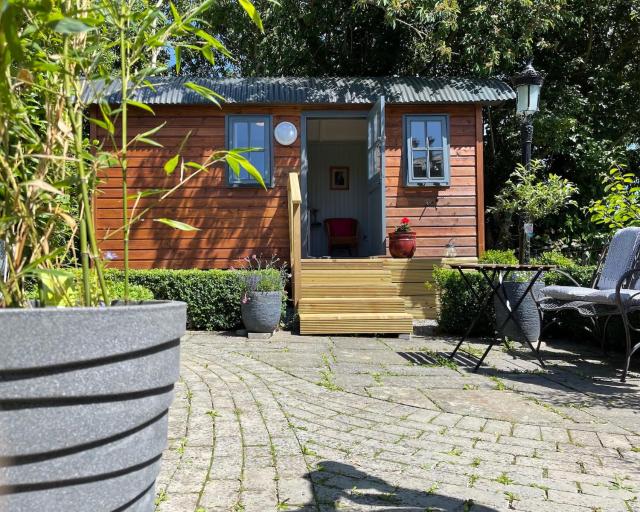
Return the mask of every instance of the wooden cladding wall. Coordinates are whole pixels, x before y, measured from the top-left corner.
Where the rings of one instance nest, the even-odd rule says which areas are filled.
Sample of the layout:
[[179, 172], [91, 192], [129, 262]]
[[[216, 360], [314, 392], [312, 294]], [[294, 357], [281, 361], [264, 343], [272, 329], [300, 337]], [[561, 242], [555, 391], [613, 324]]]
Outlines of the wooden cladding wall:
[[[409, 217], [418, 235], [417, 257], [439, 258], [444, 256], [447, 244], [451, 239], [455, 243], [458, 256], [477, 256], [479, 246], [478, 226], [483, 226], [481, 207], [476, 190], [481, 163], [477, 141], [482, 142], [481, 125], [477, 120], [482, 111], [473, 105], [457, 106], [402, 106], [388, 105], [386, 111], [386, 148], [387, 226], [391, 231], [403, 216]], [[226, 268], [242, 265], [245, 257], [255, 254], [271, 257], [274, 253], [287, 260], [289, 251], [287, 200], [287, 174], [301, 166], [300, 142], [300, 137], [293, 145], [286, 147], [273, 142], [274, 162], [274, 187], [266, 191], [259, 188], [232, 188], [227, 185], [226, 166], [220, 163], [191, 180], [150, 212], [144, 219], [132, 228], [130, 240], [130, 259], [132, 268]], [[165, 147], [157, 148], [141, 144], [129, 152], [129, 194], [152, 188], [168, 188], [179, 182], [179, 169], [171, 176], [165, 176], [163, 164], [176, 154], [185, 136], [190, 135], [182, 153], [185, 159], [205, 163], [215, 150], [225, 148], [225, 114], [271, 114], [274, 126], [281, 121], [291, 121], [300, 129], [300, 117], [303, 110], [312, 110], [306, 106], [226, 106], [222, 111], [214, 106], [155, 106], [155, 117], [141, 111], [130, 114], [129, 130], [131, 137], [167, 121], [154, 138]], [[433, 113], [450, 114], [451, 186], [442, 189], [404, 187], [401, 159], [403, 113]], [[121, 224], [120, 169], [104, 170], [95, 209], [96, 222], [102, 249], [117, 255], [111, 266], [120, 267], [122, 259], [122, 232], [113, 233]], [[163, 217], [185, 222], [201, 229], [194, 232], [178, 231], [152, 220]], [[139, 201], [138, 208], [154, 204], [158, 199], [146, 198]], [[92, 137], [104, 140], [104, 133], [92, 132]], [[362, 106], [348, 105], [347, 110], [368, 109]], [[335, 104], [327, 109], [336, 110]]]
[[[386, 144], [386, 201], [387, 231], [393, 231], [403, 217], [408, 217], [417, 236], [416, 257], [441, 258], [445, 256], [447, 244], [451, 241], [455, 244], [457, 256], [478, 256], [478, 225], [483, 229], [484, 224], [479, 207], [477, 184], [477, 174], [481, 168], [481, 159], [476, 160], [477, 155], [476, 144], [477, 136], [482, 144], [482, 133], [477, 133], [476, 115], [481, 116], [481, 109], [471, 105], [387, 105], [385, 110]], [[449, 114], [449, 128], [451, 183], [450, 187], [405, 187], [402, 153], [403, 145], [403, 114]]]
[[[287, 202], [287, 176], [289, 171], [300, 167], [300, 139], [287, 148], [274, 142], [274, 187], [265, 191], [258, 187], [228, 187], [226, 165], [218, 162], [209, 172], [198, 175], [156, 207], [132, 229], [130, 240], [130, 261], [133, 268], [224, 268], [242, 266], [245, 257], [255, 254], [269, 258], [275, 254], [288, 260], [289, 244]], [[168, 188], [179, 182], [179, 170], [167, 178], [163, 169], [164, 162], [176, 154], [185, 136], [190, 135], [182, 153], [186, 160], [205, 163], [215, 150], [223, 149], [225, 144], [225, 114], [271, 114], [274, 126], [281, 121], [290, 121], [300, 128], [300, 110], [292, 107], [225, 107], [224, 112], [213, 106], [154, 106], [155, 116], [140, 112], [130, 117], [131, 136], [167, 121], [166, 125], [154, 137], [164, 148], [141, 145], [130, 152], [128, 185], [132, 194], [148, 188]], [[101, 187], [101, 194], [96, 202], [96, 217], [100, 238], [104, 237], [120, 225], [122, 201], [119, 196], [121, 181], [119, 169], [108, 169]], [[121, 233], [101, 243], [102, 249], [114, 252], [119, 257], [112, 264], [117, 267], [122, 254], [122, 238]], [[181, 221], [201, 229], [193, 232], [178, 231], [152, 220], [165, 217]], [[140, 206], [154, 204], [155, 198], [140, 200]]]

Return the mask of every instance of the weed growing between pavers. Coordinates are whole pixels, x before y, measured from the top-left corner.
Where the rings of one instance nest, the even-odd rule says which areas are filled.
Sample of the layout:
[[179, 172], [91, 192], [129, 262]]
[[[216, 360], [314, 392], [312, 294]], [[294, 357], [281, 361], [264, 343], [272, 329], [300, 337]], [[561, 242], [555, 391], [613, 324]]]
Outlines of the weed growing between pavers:
[[489, 376], [490, 380], [494, 382], [494, 390], [500, 391], [504, 391], [508, 389], [506, 385], [501, 379], [496, 376]]
[[165, 489], [163, 489], [158, 493], [157, 494], [155, 500], [155, 506], [157, 507], [168, 499], [168, 495]]
[[507, 472], [503, 472], [502, 474], [495, 479], [496, 482], [505, 485], [509, 485], [514, 483], [514, 480], [508, 476]]
[[508, 501], [510, 510], [511, 509], [515, 509], [515, 502], [520, 500], [520, 497], [516, 494], [515, 493], [506, 491], [504, 493]]
[[548, 486], [536, 483], [533, 483], [529, 484], [529, 487], [536, 488], [542, 490], [545, 494], [545, 501], [549, 499], [549, 492], [550, 488]]
[[[315, 383], [323, 387], [328, 390], [333, 391], [344, 391], [335, 381], [335, 375], [332, 369], [331, 364], [327, 355], [323, 353], [322, 358], [323, 364], [325, 368], [319, 371], [321, 379]], [[330, 354], [335, 363], [335, 355], [331, 353]]]

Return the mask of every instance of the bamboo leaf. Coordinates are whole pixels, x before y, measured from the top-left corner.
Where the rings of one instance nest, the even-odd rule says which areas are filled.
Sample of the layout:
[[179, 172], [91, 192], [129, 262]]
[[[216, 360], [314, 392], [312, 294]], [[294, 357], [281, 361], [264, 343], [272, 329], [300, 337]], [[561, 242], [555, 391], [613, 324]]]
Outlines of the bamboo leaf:
[[147, 131], [140, 134], [141, 137], [148, 137], [155, 134], [156, 133], [166, 125], [166, 121], [161, 124]]
[[37, 179], [29, 181], [24, 184], [25, 186], [34, 188], [45, 191], [51, 193], [55, 195], [65, 195], [62, 191], [56, 188], [42, 180]]
[[53, 27], [53, 31], [63, 34], [70, 34], [81, 33], [89, 31], [93, 29], [82, 21], [78, 19], [64, 17], [55, 23]]
[[151, 114], [155, 115], [155, 113], [152, 108], [148, 105], [144, 103], [134, 100], [127, 99], [126, 103], [137, 108], [150, 112]]
[[167, 189], [150, 189], [142, 191], [130, 195], [126, 198], [128, 199], [132, 199], [143, 198], [161, 194], [167, 191]]
[[178, 11], [173, 2], [170, 2], [170, 9], [175, 22], [179, 24], [182, 24], [183, 22], [182, 18]]
[[181, 47], [177, 45], [174, 49], [175, 63], [176, 70], [176, 74], [180, 74], [181, 64]]
[[245, 170], [266, 190], [266, 186], [263, 178], [261, 174], [250, 161], [243, 156], [231, 150], [226, 156], [227, 163], [233, 168], [235, 174], [239, 176], [239, 167], [241, 167]]
[[240, 4], [247, 13], [254, 23], [259, 29], [262, 33], [264, 30], [261, 18], [258, 12], [253, 4], [250, 0], [238, 0]]
[[200, 229], [185, 223], [178, 221], [166, 218], [157, 218], [152, 220], [156, 221], [154, 222], [159, 222], [167, 225], [175, 229], [186, 231], [199, 231]]
[[177, 154], [176, 155], [167, 161], [164, 165], [164, 170], [166, 174], [170, 175], [174, 172], [176, 167], [179, 162], [180, 156], [181, 155]]
[[192, 90], [201, 96], [215, 104], [220, 106], [220, 100], [224, 100], [224, 97], [216, 92], [207, 87], [197, 84], [193, 82], [188, 82], [183, 85]]
[[136, 136], [134, 140], [156, 147], [160, 147], [160, 148], [164, 147], [162, 144], [152, 139], [138, 135], [140, 136]]

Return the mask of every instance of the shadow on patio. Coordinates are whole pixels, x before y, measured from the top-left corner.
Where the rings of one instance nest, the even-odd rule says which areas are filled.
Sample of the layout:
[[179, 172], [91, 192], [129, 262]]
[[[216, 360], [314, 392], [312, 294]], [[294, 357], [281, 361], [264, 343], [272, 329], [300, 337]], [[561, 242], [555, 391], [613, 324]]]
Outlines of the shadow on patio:
[[[312, 483], [316, 502], [323, 511], [330, 512], [351, 508], [372, 507], [370, 510], [396, 512], [414, 512], [419, 510], [452, 511], [496, 512], [497, 509], [478, 504], [469, 499], [464, 499], [438, 494], [437, 489], [430, 491], [422, 491], [396, 486], [357, 469], [353, 466], [335, 461], [323, 461], [318, 464], [318, 470], [307, 473], [304, 477]], [[286, 509], [299, 512], [316, 510], [315, 503], [308, 503], [297, 509]]]

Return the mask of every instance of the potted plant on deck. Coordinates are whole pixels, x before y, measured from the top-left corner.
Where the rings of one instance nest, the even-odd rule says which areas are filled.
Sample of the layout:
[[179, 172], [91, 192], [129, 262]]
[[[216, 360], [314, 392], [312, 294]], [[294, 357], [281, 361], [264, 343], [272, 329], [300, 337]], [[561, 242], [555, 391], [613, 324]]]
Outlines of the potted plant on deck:
[[273, 259], [263, 268], [260, 259], [254, 255], [249, 261], [251, 269], [246, 273], [244, 281], [244, 289], [241, 302], [241, 314], [243, 323], [247, 332], [256, 333], [273, 333], [277, 328], [281, 320], [287, 273], [285, 265], [277, 267], [278, 259]]
[[[224, 160], [255, 175], [257, 171], [237, 152], [218, 152], [205, 162], [183, 162], [180, 155], [171, 155], [163, 169], [169, 176], [179, 167], [175, 188], [158, 191], [128, 191], [127, 160], [133, 146], [161, 147], [152, 137], [163, 125], [138, 135], [127, 133], [127, 113], [133, 108], [153, 112], [134, 95], [152, 74], [167, 70], [153, 59], [155, 54], [169, 46], [175, 49], [178, 68], [180, 44], [197, 41], [188, 47], [210, 57], [223, 46], [203, 30], [198, 16], [208, 4], [203, 3], [181, 14], [171, 5], [171, 18], [149, 4], [126, 0], [118, 2], [11, 2], [0, 9], [0, 25], [6, 37], [0, 38], [0, 238], [6, 253], [6, 272], [0, 282], [0, 511], [13, 512], [28, 510], [65, 511], [154, 510], [155, 482], [167, 436], [167, 413], [179, 373], [179, 345], [186, 326], [186, 305], [180, 302], [136, 301], [129, 283], [128, 235], [132, 225], [150, 212], [143, 199], [154, 196], [159, 203], [189, 178]], [[105, 168], [120, 169], [122, 226], [111, 234], [122, 242], [122, 252], [114, 255], [125, 270], [122, 292], [116, 295], [104, 272], [106, 258], [100, 250], [91, 212], [98, 178]], [[101, 90], [87, 90], [95, 78], [120, 89], [121, 105], [108, 105]], [[108, 133], [111, 147], [90, 147], [83, 127], [91, 123]], [[196, 229], [172, 219], [153, 219], [181, 230]], [[99, 106], [96, 119], [89, 116], [89, 97]], [[215, 100], [214, 92], [200, 88], [197, 92]], [[251, 3], [242, 0], [253, 15]]]
[[395, 231], [389, 234], [389, 250], [392, 257], [397, 258], [412, 258], [416, 249], [416, 233], [410, 229], [410, 220], [405, 216], [401, 221], [400, 225], [396, 227]]
[[[521, 264], [529, 264], [531, 240], [535, 222], [557, 213], [565, 207], [577, 204], [570, 198], [577, 193], [577, 188], [573, 183], [554, 174], [541, 176], [544, 165], [540, 160], [533, 160], [529, 166], [518, 165], [501, 191], [496, 197], [496, 204], [487, 210], [502, 224], [501, 229], [503, 233], [510, 233], [514, 216], [518, 222], [519, 260]], [[507, 323], [501, 334], [519, 341], [537, 341], [540, 335], [541, 323], [536, 302], [537, 293], [544, 285], [540, 279], [530, 290], [514, 314], [518, 325], [511, 321]], [[496, 327], [500, 327], [507, 318], [508, 312], [503, 303], [517, 304], [528, 290], [531, 276], [529, 272], [516, 272], [508, 276], [504, 284], [501, 299], [495, 296], [494, 301], [496, 316]]]

